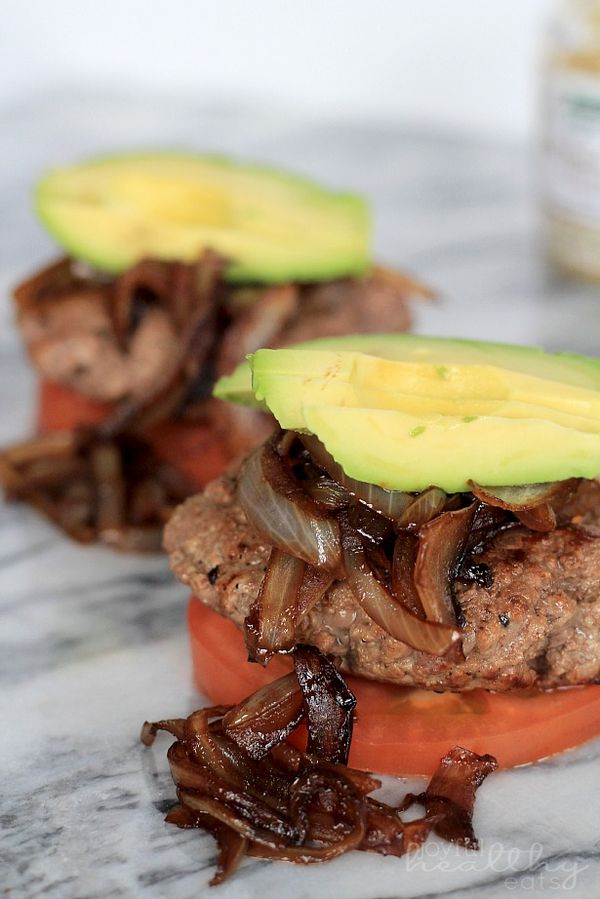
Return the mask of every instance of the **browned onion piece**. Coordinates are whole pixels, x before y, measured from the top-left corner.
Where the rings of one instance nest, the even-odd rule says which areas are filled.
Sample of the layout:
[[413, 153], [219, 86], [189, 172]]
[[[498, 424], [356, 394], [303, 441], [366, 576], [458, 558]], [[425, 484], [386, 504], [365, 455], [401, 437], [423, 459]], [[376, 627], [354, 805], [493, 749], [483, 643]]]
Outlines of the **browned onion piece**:
[[422, 604], [415, 586], [413, 577], [418, 548], [418, 537], [413, 533], [401, 531], [395, 541], [392, 562], [392, 576], [391, 585], [393, 594], [410, 612], [421, 618], [425, 617]]
[[387, 518], [361, 502], [353, 504], [348, 510], [348, 520], [352, 528], [369, 540], [370, 544], [380, 545], [393, 535], [393, 526], [391, 521]]
[[470, 528], [466, 550], [466, 554], [477, 554], [483, 551], [491, 539], [502, 530], [514, 523], [511, 518], [511, 513], [496, 507], [491, 506], [485, 503], [479, 502]]
[[[183, 804], [197, 811], [209, 811], [192, 804], [189, 791], [209, 797], [223, 803], [253, 824], [262, 831], [290, 839], [296, 839], [298, 835], [296, 827], [290, 822], [289, 817], [263, 801], [253, 793], [232, 783], [217, 777], [212, 771], [197, 765], [189, 758], [184, 744], [176, 741], [169, 749], [167, 755], [172, 776], [180, 791], [178, 795]], [[248, 836], [244, 828], [237, 830], [244, 836]]]
[[310, 454], [313, 461], [329, 474], [335, 481], [360, 500], [378, 512], [393, 520], [398, 519], [415, 498], [410, 493], [390, 490], [365, 482], [359, 481], [348, 476], [334, 459], [319, 439], [312, 435], [300, 434], [299, 438]]
[[447, 496], [445, 492], [439, 488], [435, 487], [430, 487], [415, 498], [411, 496], [411, 502], [396, 522], [398, 528], [418, 528], [431, 520], [443, 510], [447, 500]]
[[290, 839], [294, 841], [297, 835], [292, 825], [284, 820], [275, 818], [273, 813], [266, 815], [265, 808], [261, 809], [258, 800], [248, 798], [239, 809], [233, 806], [234, 802], [242, 800], [243, 796], [232, 791], [223, 790], [230, 797], [230, 801], [179, 788], [177, 794], [181, 803], [196, 812], [203, 812], [220, 821], [248, 840], [259, 843], [272, 849], [282, 848], [286, 846]]
[[317, 767], [321, 770], [327, 770], [340, 773], [346, 778], [351, 781], [359, 792], [365, 796], [381, 787], [382, 781], [371, 774], [361, 770], [351, 769], [344, 765], [324, 761], [314, 754], [301, 751], [290, 743], [284, 742], [271, 748], [271, 757], [276, 764], [278, 769], [282, 770], [294, 777], [299, 774], [302, 769], [308, 767]]
[[85, 462], [74, 453], [73, 456], [56, 458], [52, 456], [46, 459], [37, 459], [24, 466], [18, 473], [8, 465], [0, 463], [0, 478], [9, 497], [17, 499], [22, 497], [26, 498], [30, 492], [50, 488], [57, 483], [65, 483], [80, 478], [85, 474]]
[[200, 813], [195, 813], [190, 809], [182, 805], [175, 805], [170, 809], [165, 817], [165, 822], [173, 824], [182, 829], [193, 828], [199, 826]]
[[534, 508], [520, 511], [514, 513], [520, 522], [531, 530], [542, 532], [551, 532], [556, 526], [556, 513], [548, 502]]
[[20, 466], [26, 465], [39, 460], [55, 460], [66, 457], [71, 457], [80, 444], [80, 437], [75, 431], [57, 431], [49, 434], [41, 435], [3, 450], [1, 454], [11, 465]]
[[[360, 846], [365, 834], [366, 818], [366, 805], [364, 799], [349, 780], [339, 775], [324, 771], [311, 771], [304, 774], [295, 782], [290, 791], [292, 816], [300, 825], [300, 832], [327, 844], [322, 846], [307, 845], [297, 846], [290, 845], [267, 853], [262, 846], [251, 846], [248, 855], [305, 864], [316, 863], [330, 860]], [[320, 799], [323, 793], [326, 797], [328, 808], [333, 808], [335, 813], [331, 827], [324, 826], [323, 822], [315, 828], [313, 816], [309, 812], [309, 806]], [[341, 820], [346, 826], [342, 831]]]
[[576, 477], [562, 481], [529, 485], [501, 487], [482, 487], [473, 482], [468, 482], [473, 494], [489, 505], [512, 512], [522, 524], [534, 531], [548, 532], [556, 528], [556, 514], [555, 507], [566, 502], [576, 490], [581, 480]]
[[[339, 674], [316, 648], [303, 646], [296, 651], [299, 679], [307, 698], [305, 706], [319, 732], [312, 748], [323, 748], [324, 756], [313, 752], [303, 752], [281, 739], [259, 760], [253, 759], [225, 733], [225, 721], [246, 723], [244, 714], [255, 705], [261, 706], [260, 695], [249, 698], [235, 708], [217, 707], [196, 711], [186, 719], [168, 719], [143, 726], [142, 739], [149, 746], [157, 729], [166, 729], [177, 736], [167, 755], [179, 802], [168, 814], [165, 820], [183, 828], [201, 828], [213, 834], [219, 846], [216, 874], [211, 883], [222, 882], [235, 868], [244, 854], [305, 864], [326, 861], [354, 848], [398, 856], [418, 848], [433, 828], [442, 837], [470, 848], [477, 848], [471, 821], [476, 788], [497, 765], [494, 759], [456, 748], [446, 755], [426, 791], [419, 796], [408, 795], [399, 808], [392, 808], [368, 795], [382, 784], [366, 772], [350, 770], [344, 763], [327, 761], [330, 746], [339, 747], [340, 739], [327, 719], [334, 716], [340, 723], [344, 716], [329, 715], [331, 696], [342, 696], [342, 712], [350, 695]], [[426, 816], [406, 823], [399, 813], [417, 802], [426, 807]], [[316, 698], [317, 716], [314, 712], [313, 680], [326, 693], [326, 703]], [[273, 685], [276, 693], [284, 680], [286, 692], [292, 674]], [[259, 719], [251, 715], [257, 728]]]
[[[369, 798], [367, 804], [367, 822], [366, 833], [360, 848], [365, 851], [370, 851], [385, 855], [400, 856], [419, 847], [425, 841], [431, 830], [431, 825], [425, 818], [412, 822], [403, 822], [398, 811], [385, 804]], [[407, 841], [407, 830], [410, 835]]]
[[381, 780], [369, 773], [361, 770], [352, 769], [343, 764], [325, 762], [315, 754], [305, 753], [302, 756], [304, 763], [319, 769], [342, 775], [345, 779], [349, 780], [360, 793], [365, 796], [377, 789], [381, 788], [382, 784]]
[[459, 643], [461, 635], [456, 627], [422, 619], [418, 617], [393, 598], [388, 591], [375, 577], [367, 561], [360, 539], [351, 529], [344, 527], [342, 531], [342, 539], [344, 562], [349, 586], [365, 613], [392, 637], [417, 650], [440, 656], [445, 655], [454, 645]]
[[307, 566], [305, 570], [303, 579], [298, 592], [297, 601], [297, 619], [298, 621], [324, 596], [334, 580], [333, 575], [328, 571], [311, 566]]
[[420, 528], [418, 549], [414, 572], [414, 583], [426, 616], [428, 620], [451, 626], [457, 622], [452, 597], [452, 583], [456, 574], [456, 568], [466, 547], [470, 529], [478, 503], [473, 504], [458, 511], [443, 513]]
[[165, 822], [172, 824], [180, 828], [197, 828], [206, 830], [215, 838], [218, 848], [218, 853], [215, 874], [209, 882], [209, 886], [216, 886], [220, 884], [233, 874], [246, 854], [248, 847], [248, 840], [237, 833], [221, 822], [207, 814], [193, 811], [189, 808], [180, 804], [171, 808], [165, 817]]
[[309, 479], [303, 483], [304, 490], [313, 500], [328, 509], [335, 510], [347, 507], [350, 500], [350, 495], [348, 491], [334, 480], [326, 475], [322, 475]]
[[298, 614], [298, 595], [305, 573], [307, 563], [273, 547], [259, 592], [244, 623], [245, 638], [250, 660], [265, 663], [274, 653], [291, 650], [296, 642], [296, 625]]
[[352, 735], [353, 715], [356, 699], [330, 661], [315, 646], [299, 645], [294, 652], [295, 673], [303, 695], [307, 715], [308, 733], [308, 751], [327, 761], [346, 764]]
[[244, 462], [240, 471], [238, 483], [238, 498], [250, 523], [273, 545], [311, 565], [323, 567], [330, 571], [338, 570], [341, 558], [338, 523], [310, 499], [287, 471], [271, 440], [253, 452]]
[[74, 539], [86, 543], [96, 540], [128, 552], [156, 552], [161, 550], [163, 526], [176, 504], [190, 493], [190, 487], [170, 467], [159, 461], [146, 443], [125, 435], [112, 441], [98, 439], [92, 431], [81, 429], [73, 432], [61, 432], [56, 439], [36, 438], [0, 453], [0, 481], [8, 497], [28, 502]]
[[[225, 751], [222, 739], [219, 734], [209, 731], [210, 718], [214, 717], [218, 710], [211, 708], [194, 712], [185, 720], [184, 741], [189, 748], [190, 757], [205, 768], [224, 780], [237, 784], [238, 780], [235, 768], [236, 758], [232, 759], [229, 753]], [[229, 711], [229, 707], [221, 707], [221, 717]]]
[[476, 791], [488, 775], [498, 767], [495, 757], [488, 755], [481, 756], [461, 747], [454, 747], [442, 759], [425, 792], [416, 797], [407, 797], [404, 808], [409, 806], [411, 800], [424, 805], [428, 815], [436, 819], [433, 828], [438, 835], [449, 842], [453, 842], [470, 849], [478, 849], [478, 842], [472, 829], [472, 816]]
[[279, 770], [269, 763], [268, 757], [262, 759], [260, 763], [255, 761], [219, 728], [198, 736], [189, 738], [186, 742], [189, 756], [195, 764], [201, 766], [232, 786], [239, 790], [245, 790], [257, 798], [263, 800], [273, 808], [281, 812], [286, 811], [289, 794], [289, 789], [292, 778], [286, 771]]
[[92, 447], [90, 458], [93, 473], [97, 486], [97, 525], [100, 532], [109, 532], [118, 530], [123, 524], [125, 513], [125, 486], [120, 455], [116, 446], [111, 443], [100, 442]]
[[472, 481], [468, 481], [471, 491], [476, 497], [490, 505], [515, 512], [533, 509], [538, 506], [550, 503], [557, 499], [562, 499], [574, 491], [580, 482], [579, 478], [573, 478], [563, 481], [516, 486], [488, 487], [479, 485]]
[[223, 718], [223, 726], [225, 733], [247, 752], [252, 759], [259, 759], [265, 756], [273, 746], [285, 739], [300, 722], [303, 712], [303, 695], [296, 676], [293, 672], [263, 687], [243, 702], [229, 711]]
[[115, 332], [120, 342], [124, 344], [133, 323], [133, 312], [137, 295], [142, 292], [152, 295], [154, 300], [165, 300], [169, 292], [170, 272], [171, 267], [169, 263], [153, 259], [144, 259], [139, 262], [119, 276], [113, 284], [110, 307], [112, 315]]
[[142, 729], [140, 738], [143, 744], [147, 746], [152, 745], [159, 730], [167, 731], [180, 740], [184, 739], [184, 727], [187, 719], [175, 718], [177, 719], [166, 719], [155, 722], [144, 722]]
[[[292, 820], [303, 837], [311, 836], [311, 805], [325, 798], [325, 812], [335, 820], [328, 836], [332, 844], [317, 850], [310, 849], [312, 860], [322, 860], [331, 858], [358, 847], [364, 837], [366, 820], [366, 805], [364, 797], [351, 781], [338, 771], [318, 769], [303, 773], [292, 785], [290, 793], [290, 812]], [[339, 837], [342, 822], [349, 827], [345, 835]], [[323, 842], [327, 835], [321, 826], [318, 837]]]
[[112, 439], [123, 433], [143, 434], [151, 427], [175, 414], [184, 404], [191, 385], [200, 377], [210, 363], [210, 355], [215, 346], [218, 304], [218, 285], [224, 266], [224, 260], [211, 250], [206, 250], [194, 265], [190, 283], [193, 295], [189, 303], [189, 314], [180, 329], [178, 350], [162, 370], [160, 379], [148, 387], [144, 394], [134, 400], [126, 399], [114, 410], [111, 416], [96, 428], [100, 437]]

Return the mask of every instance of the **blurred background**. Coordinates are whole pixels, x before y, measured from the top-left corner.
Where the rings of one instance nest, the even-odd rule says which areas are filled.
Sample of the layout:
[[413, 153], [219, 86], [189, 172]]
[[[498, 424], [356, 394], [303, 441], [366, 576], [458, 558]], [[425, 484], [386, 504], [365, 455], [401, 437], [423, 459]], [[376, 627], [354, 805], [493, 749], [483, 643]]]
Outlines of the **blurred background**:
[[218, 0], [105, 0], [104, 4], [85, 0], [3, 0], [0, 39], [0, 155], [3, 216], [0, 221], [1, 321], [9, 320], [8, 287], [35, 265], [52, 257], [55, 247], [36, 222], [30, 206], [31, 185], [46, 168], [115, 149], [173, 146], [223, 152], [291, 167], [329, 183], [360, 190], [374, 203], [376, 256], [426, 279], [440, 295], [439, 303], [418, 308], [417, 326], [421, 331], [539, 343], [596, 353], [597, 288], [556, 274], [544, 248], [540, 196], [543, 65], [544, 47], [556, 4], [548, 0], [507, 3], [502, 0], [310, 0]]
[[371, 121], [383, 118], [449, 126], [491, 135], [526, 135], [531, 132], [536, 61], [544, 18], [550, 5], [547, 0], [508, 3], [503, 0], [369, 0], [261, 0], [251, 3], [241, 0], [128, 0], [99, 3], [88, 0], [4, 0], [1, 42], [5, 75], [0, 82], [0, 99], [3, 104], [18, 103], [50, 88], [104, 89], [176, 94], [197, 100], [256, 102], [300, 110], [312, 116], [358, 118]]

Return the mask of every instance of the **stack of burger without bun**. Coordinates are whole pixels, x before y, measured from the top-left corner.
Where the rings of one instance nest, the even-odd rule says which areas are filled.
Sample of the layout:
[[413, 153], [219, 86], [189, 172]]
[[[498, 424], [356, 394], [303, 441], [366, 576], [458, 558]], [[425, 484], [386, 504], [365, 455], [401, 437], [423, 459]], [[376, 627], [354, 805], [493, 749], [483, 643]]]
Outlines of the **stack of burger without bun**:
[[[214, 705], [191, 716], [146, 724], [142, 736], [147, 744], [161, 728], [177, 737], [168, 754], [179, 802], [166, 817], [172, 824], [211, 831], [219, 846], [215, 884], [229, 876], [245, 855], [307, 863], [327, 860], [351, 849], [398, 855], [417, 849], [431, 832], [467, 848], [477, 848], [471, 818], [476, 790], [493, 769], [534, 761], [600, 734], [599, 574], [600, 362], [582, 357], [508, 345], [394, 335], [348, 337], [282, 350], [260, 350], [215, 388], [217, 395], [270, 409], [280, 427], [239, 465], [178, 508], [166, 529], [165, 542], [175, 574], [193, 590], [189, 618], [196, 682]], [[393, 808], [369, 796], [380, 782], [356, 768], [398, 774], [434, 774], [425, 791]], [[422, 818], [407, 820], [402, 814], [416, 802], [425, 809]]]
[[122, 548], [153, 549], [160, 543], [160, 529], [175, 502], [220, 473], [226, 461], [263, 439], [270, 429], [265, 416], [215, 403], [210, 394], [216, 378], [232, 371], [245, 355], [261, 346], [282, 346], [312, 337], [385, 329], [403, 331], [411, 324], [406, 299], [429, 293], [411, 278], [370, 264], [368, 211], [357, 196], [332, 192], [301, 178], [217, 158], [167, 153], [111, 157], [48, 173], [36, 188], [36, 207], [41, 220], [69, 255], [25, 281], [15, 289], [17, 320], [32, 362], [40, 375], [39, 439], [5, 453], [0, 461], [4, 485], [10, 496], [28, 499], [78, 540], [102, 539]]
[[[219, 617], [202, 612], [198, 600], [241, 628], [249, 657], [263, 663], [300, 643], [312, 643], [339, 662], [344, 671], [378, 683], [437, 692], [413, 695], [414, 717], [429, 726], [414, 738], [419, 748], [414, 771], [432, 769], [423, 744], [437, 745], [444, 729], [470, 748], [493, 752], [506, 765], [548, 755], [598, 732], [597, 689], [525, 693], [594, 683], [600, 676], [600, 657], [596, 637], [600, 623], [599, 487], [594, 477], [600, 468], [600, 364], [592, 359], [501, 345], [395, 335], [371, 335], [279, 351], [261, 350], [252, 357], [253, 390], [247, 366], [217, 386], [217, 393], [268, 407], [283, 427], [234, 472], [221, 477], [178, 509], [166, 529], [165, 543], [176, 575], [192, 588], [195, 637], [210, 625], [221, 641], [240, 639]], [[237, 669], [255, 686], [259, 665], [246, 665], [238, 643]], [[378, 770], [407, 762], [375, 755], [367, 761]], [[216, 700], [234, 698], [207, 674]], [[394, 705], [388, 686], [379, 710]], [[379, 691], [366, 688], [375, 706]], [[399, 742], [411, 743], [410, 735], [398, 733]]]

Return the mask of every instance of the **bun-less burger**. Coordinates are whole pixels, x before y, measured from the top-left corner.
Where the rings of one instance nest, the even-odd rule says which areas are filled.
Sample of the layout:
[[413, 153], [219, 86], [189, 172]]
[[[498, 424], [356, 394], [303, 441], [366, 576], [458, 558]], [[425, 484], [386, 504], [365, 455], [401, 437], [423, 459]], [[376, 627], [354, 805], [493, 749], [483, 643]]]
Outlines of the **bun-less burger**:
[[173, 503], [191, 489], [164, 471], [166, 462], [196, 488], [217, 475], [229, 459], [259, 442], [269, 432], [265, 417], [213, 402], [210, 392], [217, 377], [230, 373], [246, 354], [262, 346], [282, 346], [309, 338], [375, 330], [404, 330], [410, 325], [407, 298], [428, 292], [406, 276], [370, 264], [370, 218], [366, 203], [355, 195], [330, 191], [308, 180], [262, 167], [240, 164], [221, 158], [179, 153], [115, 155], [47, 173], [35, 189], [38, 218], [68, 255], [19, 285], [15, 291], [17, 319], [29, 355], [40, 376], [39, 427], [43, 438], [3, 454], [1, 478], [10, 496], [29, 499], [78, 540], [101, 539], [126, 548], [152, 548]]
[[165, 543], [175, 574], [194, 591], [189, 617], [198, 687], [215, 703], [232, 703], [290, 670], [289, 655], [300, 643], [316, 646], [339, 666], [358, 702], [350, 762], [361, 768], [398, 774], [431, 773], [450, 745], [496, 756], [501, 767], [530, 762], [600, 734], [600, 664], [600, 489], [595, 478], [600, 470], [600, 361], [578, 356], [498, 344], [397, 335], [366, 335], [277, 350], [261, 349], [217, 388], [217, 394], [270, 410], [280, 427], [233, 472], [229, 472], [178, 508], [166, 529]]

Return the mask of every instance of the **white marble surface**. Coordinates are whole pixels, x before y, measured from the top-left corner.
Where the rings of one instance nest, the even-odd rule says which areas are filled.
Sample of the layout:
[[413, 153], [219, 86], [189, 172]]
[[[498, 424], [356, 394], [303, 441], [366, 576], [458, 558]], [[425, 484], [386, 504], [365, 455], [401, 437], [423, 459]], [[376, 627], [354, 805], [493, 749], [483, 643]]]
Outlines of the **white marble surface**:
[[[26, 508], [0, 507], [0, 894], [11, 898], [92, 899], [126, 897], [187, 899], [205, 895], [213, 854], [212, 841], [201, 834], [181, 832], [162, 823], [173, 793], [164, 758], [167, 739], [146, 751], [136, 742], [142, 719], [185, 714], [200, 702], [191, 685], [184, 624], [186, 592], [171, 579], [165, 560], [124, 558], [105, 551], [73, 547]], [[548, 347], [597, 352], [600, 321], [600, 290], [559, 280], [548, 272], [538, 249], [536, 220], [529, 187], [535, 167], [523, 149], [394, 126], [367, 129], [347, 124], [314, 127], [291, 118], [239, 109], [195, 108], [164, 98], [143, 101], [51, 94], [3, 113], [0, 123], [0, 441], [28, 432], [33, 388], [11, 327], [7, 293], [9, 284], [52, 253], [51, 243], [36, 226], [28, 205], [28, 187], [42, 168], [64, 160], [117, 147], [176, 145], [221, 150], [282, 163], [364, 191], [375, 201], [378, 255], [421, 274], [442, 291], [440, 303], [419, 309], [420, 331], [542, 343]], [[492, 776], [479, 791], [475, 822], [482, 844], [481, 853], [466, 853], [432, 841], [423, 855], [398, 860], [358, 854], [309, 869], [251, 861], [213, 896], [234, 899], [283, 894], [289, 899], [433, 897], [573, 896], [594, 899], [600, 894], [600, 741], [546, 763]]]

